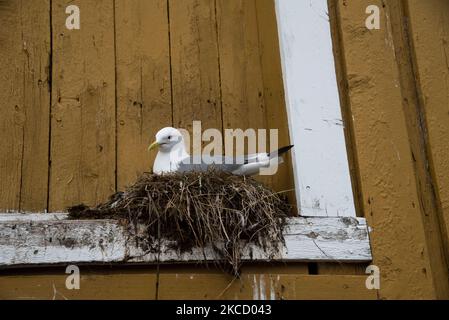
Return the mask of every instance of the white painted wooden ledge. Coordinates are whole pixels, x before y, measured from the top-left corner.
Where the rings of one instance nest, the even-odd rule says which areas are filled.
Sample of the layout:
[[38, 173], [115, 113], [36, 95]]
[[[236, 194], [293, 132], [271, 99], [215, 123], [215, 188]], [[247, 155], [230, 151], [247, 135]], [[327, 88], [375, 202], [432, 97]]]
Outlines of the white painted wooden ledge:
[[[197, 249], [182, 254], [169, 248], [164, 241], [161, 247], [160, 254], [144, 252], [123, 225], [114, 220], [67, 220], [67, 214], [62, 213], [48, 214], [7, 214], [0, 214], [0, 268], [6, 268], [28, 266], [40, 266], [56, 264], [77, 264], [87, 263], [92, 264], [115, 263], [179, 263], [203, 261], [203, 250]], [[364, 218], [340, 217], [326, 218], [322, 217], [304, 218], [290, 218], [285, 233], [286, 246], [275, 256], [269, 256], [257, 247], [251, 246], [244, 255], [244, 261], [319, 261], [362, 262], [371, 262], [371, 253], [367, 226]], [[209, 248], [205, 250], [207, 260], [217, 259], [213, 251]]]

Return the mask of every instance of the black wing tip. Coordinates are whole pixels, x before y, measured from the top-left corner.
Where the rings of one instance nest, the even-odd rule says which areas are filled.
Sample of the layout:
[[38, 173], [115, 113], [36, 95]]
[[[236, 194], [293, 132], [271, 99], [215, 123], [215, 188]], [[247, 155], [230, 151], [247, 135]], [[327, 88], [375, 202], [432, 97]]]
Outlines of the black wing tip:
[[283, 147], [279, 149], [277, 150], [279, 151], [277, 151], [279, 155], [280, 155], [287, 152], [295, 146], [293, 145], [289, 145], [284, 147]]
[[293, 145], [290, 145], [279, 148], [277, 151], [276, 151], [269, 153], [270, 158], [271, 157], [274, 157], [279, 156], [287, 152], [295, 146]]

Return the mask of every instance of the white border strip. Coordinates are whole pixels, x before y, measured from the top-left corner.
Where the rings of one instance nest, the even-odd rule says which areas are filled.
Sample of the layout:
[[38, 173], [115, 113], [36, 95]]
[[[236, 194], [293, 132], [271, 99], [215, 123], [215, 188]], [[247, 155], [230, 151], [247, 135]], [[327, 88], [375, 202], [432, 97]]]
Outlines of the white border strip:
[[356, 216], [351, 183], [335, 67], [329, 18], [327, 0], [276, 0], [276, 8], [284, 83], [291, 141], [295, 146], [293, 153], [296, 192], [302, 215], [309, 216]]

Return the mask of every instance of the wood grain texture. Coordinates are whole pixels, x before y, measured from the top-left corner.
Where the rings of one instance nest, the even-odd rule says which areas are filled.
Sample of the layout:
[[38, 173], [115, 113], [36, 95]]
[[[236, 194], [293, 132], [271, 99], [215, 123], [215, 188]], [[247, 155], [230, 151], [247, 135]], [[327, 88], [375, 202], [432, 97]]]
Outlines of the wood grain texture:
[[[244, 269], [241, 279], [234, 279], [230, 276], [213, 269], [206, 270], [202, 268], [184, 267], [180, 269], [161, 267], [159, 278], [159, 289], [158, 298], [162, 300], [169, 299], [183, 300], [188, 299], [254, 299], [259, 300], [282, 299], [349, 299], [364, 300], [377, 298], [377, 290], [366, 290], [365, 285], [366, 277], [338, 275], [330, 276], [311, 276], [279, 267], [267, 269]], [[43, 300], [84, 299], [154, 299], [156, 294], [156, 283], [157, 273], [154, 268], [129, 268], [117, 267], [105, 269], [95, 269], [85, 266], [80, 266], [81, 277], [80, 282], [81, 290], [66, 290], [65, 285], [66, 275], [63, 268], [57, 268], [42, 272], [31, 270], [18, 274], [14, 272], [10, 272], [0, 275], [0, 299], [39, 299]]]
[[154, 136], [160, 128], [172, 125], [171, 93], [168, 14], [166, 0], [140, 0], [136, 1], [116, 0], [115, 7], [117, 91], [117, 182], [119, 190], [134, 182], [141, 173], [151, 171], [153, 162], [156, 154], [147, 152], [148, 145], [154, 140]]
[[[412, 1], [407, 1], [406, 12], [409, 17], [409, 38], [414, 51], [413, 64], [418, 91], [418, 101], [422, 113], [426, 137], [428, 161], [433, 180], [432, 191], [439, 207], [440, 220], [435, 223], [441, 223], [441, 232], [445, 240], [446, 247], [442, 255], [446, 254], [446, 262], [449, 258], [448, 248], [449, 240], [449, 174], [449, 146], [447, 142], [449, 138], [449, 2], [442, 0], [434, 0], [426, 2]], [[439, 229], [434, 224], [432, 230]], [[441, 252], [441, 248], [434, 248]]]
[[[419, 77], [416, 73], [416, 63], [414, 58], [415, 54], [411, 40], [412, 34], [409, 23], [409, 14], [405, 2], [397, 1], [389, 1], [386, 7], [391, 28], [397, 63], [398, 63], [400, 80], [403, 99], [403, 108], [408, 131], [410, 147], [412, 155], [416, 182], [418, 189], [419, 205], [422, 211], [423, 222], [425, 228], [430, 261], [432, 265], [432, 273], [435, 280], [435, 289], [439, 297], [449, 298], [449, 277], [447, 263], [447, 246], [444, 221], [442, 209], [437, 197], [437, 186], [433, 172], [428, 132], [424, 104], [420, 97], [420, 93], [423, 87], [419, 82]], [[435, 54], [432, 49], [431, 54]]]
[[42, 272], [35, 274], [27, 272], [23, 272], [20, 274], [14, 274], [0, 275], [0, 299], [27, 300], [141, 300], [151, 300], [156, 298], [156, 275], [153, 270], [129, 269], [114, 270], [108, 269], [94, 270], [90, 267], [84, 266], [80, 266], [80, 290], [68, 290], [65, 285], [68, 274], [65, 273], [65, 268], [50, 269], [43, 273]]
[[82, 14], [81, 30], [67, 30], [65, 26], [66, 14], [65, 15], [66, 2], [62, 0], [54, 0], [52, 9], [53, 54], [52, 116], [51, 123], [51, 165], [49, 210], [61, 210], [68, 206], [80, 203], [92, 205], [106, 200], [109, 195], [115, 191], [115, 173], [116, 165], [115, 134], [116, 130], [115, 107], [115, 73], [113, 0], [92, 1], [84, 0], [77, 3]]
[[[215, 9], [215, 1], [207, 0], [187, 0], [181, 1], [169, 0], [169, 17], [171, 56], [173, 103], [173, 121], [175, 127], [187, 129], [192, 135], [192, 121], [201, 121], [202, 129], [215, 128], [221, 131], [222, 127], [221, 111], [220, 82]], [[197, 147], [192, 144], [191, 154], [200, 154], [199, 145]]]
[[[346, 67], [344, 59], [344, 44], [342, 41], [340, 31], [340, 20], [338, 14], [337, 1], [332, 0], [328, 0], [329, 19], [330, 23], [334, 57], [335, 61], [336, 75], [339, 90], [340, 104], [344, 126], [344, 130], [351, 182], [354, 200], [355, 212], [357, 216], [363, 216], [363, 199], [362, 190], [360, 186], [360, 173], [355, 142], [351, 110], [349, 108], [350, 105], [348, 85], [346, 75]], [[328, 262], [329, 263], [317, 263], [317, 274], [365, 274], [366, 265], [349, 265], [345, 264]]]
[[[244, 131], [248, 129], [268, 129], [267, 112], [265, 104], [263, 74], [261, 60], [261, 52], [259, 40], [259, 34], [256, 5], [256, 0], [235, 0], [231, 1], [221, 0], [216, 0], [217, 12], [218, 41], [219, 47], [221, 84], [223, 115], [223, 129], [240, 129]], [[270, 146], [261, 145], [258, 138], [258, 146], [250, 145], [245, 138], [245, 148], [244, 152], [237, 150], [235, 142], [232, 151], [225, 146], [225, 155], [240, 155], [246, 153], [270, 151]], [[259, 176], [255, 178], [264, 183], [269, 183], [272, 178], [265, 176]], [[269, 131], [266, 136], [269, 137]]]
[[19, 2], [4, 2], [0, 8], [0, 44], [4, 49], [0, 51], [0, 63], [1, 68], [0, 79], [5, 85], [0, 86], [1, 108], [0, 129], [2, 133], [2, 142], [0, 145], [0, 185], [3, 192], [0, 193], [0, 207], [7, 209], [18, 209], [20, 205], [20, 194], [21, 164], [23, 152], [23, 124], [24, 120], [23, 91], [23, 44], [21, 40], [20, 19], [20, 9]]
[[[291, 145], [289, 134], [287, 112], [285, 105], [284, 91], [282, 73], [277, 25], [274, 0], [258, 0], [255, 2], [258, 32], [260, 60], [262, 68], [263, 92], [264, 102], [267, 124], [266, 129], [278, 129], [278, 145], [281, 146]], [[293, 175], [291, 153], [287, 153], [284, 157], [285, 162], [279, 166], [276, 175], [264, 177], [265, 181], [275, 190], [280, 191], [292, 190], [285, 193], [292, 204], [296, 206], [295, 189]]]
[[400, 80], [391, 30], [391, 25], [381, 1], [373, 1], [381, 10], [381, 29], [370, 32], [365, 26], [365, 2], [339, 2], [337, 7], [348, 83], [350, 110], [352, 114], [354, 134], [360, 169], [361, 185], [364, 197], [363, 204], [367, 220], [373, 231], [370, 235], [373, 248], [374, 263], [381, 269], [381, 283], [380, 297], [389, 299], [408, 298], [438, 298], [434, 283], [436, 279], [433, 274], [430, 253], [421, 209], [419, 205], [419, 189], [416, 183], [412, 156], [410, 152], [409, 137], [403, 110]]
[[336, 74], [339, 92], [340, 104], [344, 126], [344, 130], [349, 167], [354, 200], [355, 211], [357, 216], [363, 216], [363, 199], [362, 190], [360, 186], [360, 173], [355, 142], [351, 111], [349, 107], [350, 103], [348, 85], [346, 75], [346, 68], [343, 49], [344, 49], [344, 44], [342, 41], [340, 31], [340, 20], [338, 14], [337, 1], [333, 0], [328, 0], [329, 17], [335, 62]]
[[326, 262], [321, 263], [317, 263], [317, 273], [320, 275], [363, 275], [370, 276], [365, 271], [369, 264], [350, 264], [344, 263]]
[[1, 71], [0, 80], [2, 84], [0, 88], [0, 108], [2, 115], [0, 119], [0, 129], [2, 136], [0, 147], [0, 208], [7, 209], [19, 209], [33, 211], [43, 211], [47, 206], [49, 126], [50, 95], [49, 90], [50, 72], [50, 4], [48, 0], [36, 2], [28, 0], [2, 2], [0, 9], [0, 60]]
[[[313, 276], [299, 275], [281, 275], [277, 283], [275, 296], [287, 300], [299, 299], [314, 300], [326, 300], [330, 299], [347, 300], [374, 300], [378, 299], [378, 290], [368, 290], [365, 284], [366, 276], [356, 275], [317, 275]], [[271, 278], [277, 279], [278, 276], [272, 276]]]
[[[223, 2], [207, 0], [169, 1], [157, 0], [132, 2], [105, 0], [94, 3], [82, 1], [78, 4], [82, 13], [81, 30], [66, 30], [66, 2], [54, 0], [50, 20], [50, 1], [38, 4], [23, 6], [23, 24], [19, 26], [19, 3], [5, 4], [2, 13], [8, 23], [3, 30], [16, 29], [17, 37], [4, 37], [4, 42], [16, 47], [4, 55], [4, 75], [13, 74], [15, 78], [12, 86], [3, 86], [5, 100], [10, 102], [2, 118], [2, 127], [9, 135], [2, 147], [2, 184], [9, 187], [0, 195], [4, 209], [39, 211], [63, 210], [68, 206], [82, 202], [93, 205], [102, 201], [117, 188], [122, 189], [133, 182], [141, 172], [150, 170], [155, 153], [146, 153], [146, 146], [160, 128], [170, 125], [191, 129], [192, 120], [202, 120], [202, 130], [209, 128], [223, 129], [222, 104], [226, 104], [229, 128], [280, 129], [280, 146], [289, 143], [280, 66], [274, 7], [271, 1], [258, 4], [254, 1], [233, 1]], [[291, 163], [287, 154], [287, 162], [281, 165], [277, 175], [260, 179], [280, 191], [292, 189]], [[24, 29], [25, 50], [22, 42], [19, 27]], [[48, 10], [35, 10], [47, 6]]]
[[[194, 120], [203, 120], [203, 128], [214, 127], [221, 129], [223, 119], [227, 128], [276, 128], [280, 130], [280, 146], [289, 143], [273, 2], [269, 0], [187, 1], [166, 0], [132, 1], [110, 0], [77, 2], [81, 9], [81, 30], [65, 30], [65, 1], [53, 0], [53, 74], [50, 209], [61, 209], [76, 202], [99, 203], [115, 190], [115, 178], [120, 189], [133, 181], [138, 173], [148, 170], [154, 155], [148, 155], [145, 150], [148, 142], [159, 128], [170, 125], [186, 127]], [[21, 8], [24, 19], [17, 19], [20, 1], [0, 2], [0, 46], [7, 45], [8, 51], [0, 50], [2, 80], [9, 85], [0, 87], [1, 108], [0, 129], [8, 134], [7, 143], [0, 144], [0, 207], [6, 202], [5, 209], [45, 210], [47, 190], [48, 149], [48, 122], [49, 110], [45, 111], [45, 101], [49, 101], [48, 84], [50, 76], [46, 71], [50, 49], [50, 11], [40, 10], [50, 2], [45, 0]], [[307, 264], [290, 262], [284, 266], [268, 264], [243, 266], [243, 281], [235, 281], [228, 287], [232, 278], [212, 270], [201, 272], [196, 267], [177, 266], [161, 268], [159, 298], [246, 298], [250, 299], [355, 298], [376, 298], [376, 292], [364, 289], [365, 276], [308, 276]], [[64, 270], [42, 269], [14, 275], [0, 276], [0, 298], [78, 299], [155, 298], [157, 275], [154, 268], [144, 271], [121, 270], [92, 272], [81, 265], [83, 291], [66, 291]], [[110, 238], [120, 238], [122, 227], [106, 223], [99, 229], [85, 227], [89, 242], [97, 244], [102, 238], [107, 247], [96, 246], [89, 251], [81, 250], [73, 241], [75, 234], [70, 225], [56, 233], [53, 215], [36, 215], [34, 226], [37, 234], [48, 236], [54, 231], [60, 245], [59, 257], [63, 257], [67, 249], [87, 262], [104, 253], [113, 260], [124, 251], [108, 245]], [[305, 252], [328, 259], [315, 245], [328, 236], [327, 227], [315, 235], [313, 228], [304, 228], [293, 241], [306, 246], [298, 254]], [[292, 185], [290, 161], [280, 167], [276, 176], [265, 179], [277, 190], [288, 190]], [[29, 244], [1, 252], [17, 252], [26, 258], [43, 257], [46, 249], [41, 249], [42, 242], [31, 251]], [[319, 265], [320, 273], [346, 273], [334, 265]], [[332, 245], [332, 249], [351, 250], [343, 242], [340, 247]], [[23, 225], [28, 216], [14, 216]], [[170, 90], [170, 67], [172, 72], [174, 91]], [[26, 46], [22, 43], [21, 27], [25, 32]], [[330, 233], [337, 236], [340, 227]], [[27, 54], [32, 59], [24, 64]], [[192, 291], [193, 284], [201, 290]], [[29, 116], [36, 120], [29, 124]], [[171, 109], [172, 93], [174, 114]]]
[[[370, 300], [377, 299], [377, 291], [366, 289], [365, 284], [366, 276], [327, 275], [315, 276], [296, 274], [280, 274], [266, 270], [261, 272], [251, 273], [243, 273], [240, 279], [235, 279], [230, 276], [221, 274], [183, 273], [160, 273], [159, 298], [180, 300], [185, 299], [222, 299], [235, 300], [239, 299], [254, 300], [296, 300], [337, 299]], [[192, 290], [193, 286], [199, 290]]]
[[[194, 247], [191, 251], [181, 253], [173, 249], [173, 242], [162, 241], [159, 255], [156, 249], [149, 252], [138, 245], [119, 222], [111, 220], [66, 220], [67, 214], [47, 214], [45, 219], [39, 214], [1, 214], [0, 219], [0, 247], [2, 254], [0, 258], [0, 266], [11, 267], [22, 265], [36, 265], [71, 263], [110, 263], [114, 262], [143, 263], [171, 263], [203, 261], [204, 257], [212, 261], [220, 258], [209, 246], [203, 250]], [[244, 261], [282, 261], [286, 262], [311, 261], [370, 262], [371, 258], [367, 227], [363, 218], [291, 218], [284, 232], [285, 246], [276, 251], [266, 252], [255, 246], [248, 246], [242, 257]]]
[[255, 0], [246, 1], [240, 0], [229, 1], [217, 0], [217, 17], [219, 37], [219, 44], [221, 79], [223, 107], [223, 119], [224, 127], [233, 129], [240, 128], [244, 130], [248, 128], [267, 128], [262, 71], [261, 65]]

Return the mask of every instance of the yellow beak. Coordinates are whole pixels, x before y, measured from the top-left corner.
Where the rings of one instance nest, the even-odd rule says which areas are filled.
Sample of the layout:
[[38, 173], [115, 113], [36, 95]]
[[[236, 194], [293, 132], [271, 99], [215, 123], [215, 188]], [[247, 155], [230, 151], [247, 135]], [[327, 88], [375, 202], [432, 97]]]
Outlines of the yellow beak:
[[159, 146], [158, 142], [156, 141], [155, 141], [148, 147], [148, 151], [150, 151], [155, 148]]

